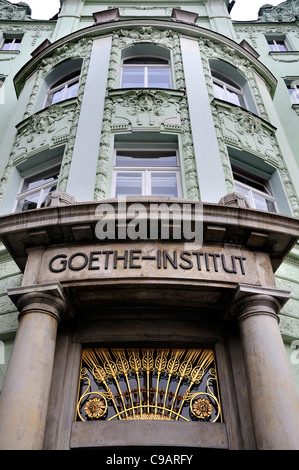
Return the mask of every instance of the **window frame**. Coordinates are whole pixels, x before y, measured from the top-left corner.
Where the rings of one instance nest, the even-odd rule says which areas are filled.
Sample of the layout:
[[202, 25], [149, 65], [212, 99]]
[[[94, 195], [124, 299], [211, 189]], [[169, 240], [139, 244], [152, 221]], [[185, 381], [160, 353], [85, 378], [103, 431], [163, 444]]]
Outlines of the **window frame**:
[[[289, 45], [287, 41], [285, 36], [281, 36], [283, 37], [266, 37], [267, 43], [270, 50], [270, 52], [279, 52], [283, 53], [284, 52], [288, 52], [291, 50]], [[286, 49], [282, 50], [279, 48], [278, 42], [282, 42], [285, 48]], [[270, 40], [272, 43], [273, 41], [273, 48], [271, 48]]]
[[[22, 39], [22, 37], [15, 36], [11, 35], [5, 35], [1, 43], [0, 51], [5, 52], [5, 51], [10, 52], [14, 52], [19, 51], [21, 45]], [[9, 49], [4, 48], [4, 47], [6, 43], [11, 43], [11, 47], [7, 48]], [[17, 45], [18, 45], [18, 47], [14, 47]]]
[[295, 83], [294, 85], [293, 81], [289, 83], [287, 82], [289, 81], [285, 80], [285, 83], [289, 93], [292, 103], [296, 105], [299, 105], [299, 81], [297, 78], [298, 83], [297, 84]]
[[[226, 75], [216, 70], [212, 69], [211, 71], [212, 79], [213, 83], [214, 95], [216, 99], [222, 99], [222, 100], [240, 107], [244, 109], [249, 110], [248, 104], [246, 98], [245, 93], [242, 86]], [[219, 86], [223, 89], [226, 99], [224, 99], [218, 96], [214, 86], [215, 84]], [[231, 99], [230, 101], [228, 91], [235, 93], [238, 97], [240, 104], [236, 104]], [[218, 77], [214, 75], [218, 75]], [[231, 84], [227, 82], [233, 83]], [[242, 103], [243, 100], [243, 105]]]
[[[251, 209], [260, 210], [265, 210], [265, 211], [278, 213], [278, 206], [269, 181], [254, 174], [233, 166], [232, 170], [234, 179], [235, 187], [238, 193], [238, 186], [249, 192], [249, 199], [245, 192], [241, 191], [245, 196]], [[254, 194], [261, 197], [265, 200], [266, 206], [268, 201], [273, 204], [275, 211], [268, 209], [260, 209], [256, 207], [256, 203], [254, 198]], [[249, 183], [251, 182], [260, 185], [264, 187], [265, 191], [259, 190]], [[236, 176], [243, 179], [248, 181], [248, 183], [240, 181], [236, 178]]]
[[[81, 73], [81, 69], [77, 69], [70, 72], [70, 73], [59, 78], [48, 87], [43, 105], [43, 109], [47, 107], [55, 104], [60, 103], [69, 99], [76, 98], [74, 97], [70, 98], [66, 98], [67, 92], [70, 86], [77, 83], [79, 88], [80, 77]], [[63, 98], [53, 104], [53, 98], [55, 93], [59, 92], [59, 91], [63, 90]], [[76, 75], [68, 79], [69, 76], [76, 73]], [[56, 82], [63, 82], [59, 84], [60, 85], [55, 86]], [[49, 98], [52, 95], [51, 103]], [[76, 95], [78, 95], [78, 89]]]
[[[135, 196], [153, 196], [151, 188], [152, 174], [157, 174], [168, 173], [176, 175], [176, 180], [177, 196], [164, 196], [167, 197], [182, 197], [182, 184], [180, 176], [181, 174], [178, 148], [165, 147], [150, 148], [152, 149], [141, 147], [136, 148], [134, 147], [129, 148], [119, 147], [114, 149], [114, 160], [111, 193], [111, 197], [116, 197], [117, 181], [117, 173], [141, 173], [142, 194]], [[155, 152], [166, 152], [170, 151], [176, 154], [177, 166], [147, 166], [149, 165], [141, 166], [116, 166], [116, 160], [117, 152], [128, 151], [136, 152], [140, 151], [152, 154]]]
[[[121, 89], [132, 88], [136, 88], [136, 86], [128, 87], [124, 87], [123, 84], [124, 68], [126, 67], [130, 68], [130, 67], [134, 68], [138, 67], [143, 68], [143, 86], [137, 88], [152, 88], [156, 88], [156, 87], [148, 87], [148, 69], [151, 68], [158, 68], [158, 67], [167, 69], [169, 73], [169, 87], [162, 87], [164, 89], [171, 89], [173, 85], [172, 79], [170, 59], [161, 56], [155, 55], [140, 55], [136, 54], [131, 56], [125, 57], [121, 60], [120, 86]], [[135, 59], [147, 58], [158, 59], [165, 61], [165, 65], [161, 64], [125, 64], [125, 61]], [[158, 87], [157, 88], [162, 88]]]
[[[59, 176], [61, 165], [56, 163], [48, 167], [38, 171], [33, 172], [28, 175], [23, 177], [21, 182], [20, 189], [16, 197], [15, 206], [13, 212], [23, 212], [27, 210], [32, 210], [41, 208], [42, 203], [45, 201], [50, 191], [45, 195], [45, 190], [55, 185], [56, 187], [59, 180]], [[48, 182], [37, 186], [35, 188], [29, 189], [23, 191], [23, 189], [27, 180], [31, 180], [40, 175], [40, 179], [41, 177], [48, 178], [57, 174], [59, 175], [53, 180]], [[37, 205], [34, 209], [23, 209], [23, 205], [19, 207], [20, 201], [37, 193], [39, 193]], [[30, 183], [30, 181], [27, 182]]]

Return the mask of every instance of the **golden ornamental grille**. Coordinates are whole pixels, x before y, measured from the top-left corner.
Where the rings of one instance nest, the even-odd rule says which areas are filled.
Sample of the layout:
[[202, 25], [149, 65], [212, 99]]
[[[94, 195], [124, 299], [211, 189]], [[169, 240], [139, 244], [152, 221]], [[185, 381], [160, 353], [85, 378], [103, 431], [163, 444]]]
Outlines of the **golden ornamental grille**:
[[77, 420], [87, 421], [94, 420], [173, 420], [222, 422], [222, 417], [214, 355], [213, 349], [104, 349], [90, 348], [83, 350], [77, 406]]

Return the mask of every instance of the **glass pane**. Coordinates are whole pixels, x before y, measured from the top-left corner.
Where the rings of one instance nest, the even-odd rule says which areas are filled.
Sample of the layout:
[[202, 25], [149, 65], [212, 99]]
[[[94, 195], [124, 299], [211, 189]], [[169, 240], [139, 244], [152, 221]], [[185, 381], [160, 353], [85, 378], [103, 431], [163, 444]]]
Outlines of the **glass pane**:
[[273, 212], [277, 212], [276, 209], [274, 202], [270, 200], [266, 200], [266, 204], [267, 204], [268, 211]]
[[122, 88], [144, 87], [144, 67], [123, 67], [122, 72]]
[[232, 90], [227, 89], [227, 93], [228, 99], [229, 102], [238, 106], [244, 106], [244, 102], [243, 97], [235, 92], [231, 91]]
[[227, 101], [226, 94], [224, 88], [220, 85], [216, 83], [213, 83], [214, 89], [214, 94], [216, 98]]
[[160, 167], [171, 166], [177, 166], [177, 157], [175, 151], [160, 151], [155, 151], [150, 152], [146, 151], [117, 151], [116, 160], [116, 166], [137, 167], [145, 167], [156, 166]]
[[46, 199], [50, 192], [55, 191], [57, 187], [56, 183], [55, 185], [49, 187], [42, 190], [42, 200], [40, 204], [40, 206], [41, 208], [45, 206]]
[[159, 88], [170, 88], [170, 71], [168, 67], [167, 68], [153, 67], [149, 67], [148, 70], [148, 87]]
[[49, 95], [48, 102], [50, 104], [54, 104], [60, 102], [64, 99], [64, 88], [60, 90], [53, 93]]
[[51, 177], [42, 179], [38, 179], [34, 181], [29, 182], [27, 187], [26, 190], [30, 190], [46, 184], [52, 181], [58, 177], [56, 175], [55, 177]]
[[286, 45], [284, 40], [278, 40], [277, 42], [276, 40], [277, 50], [282, 51], [286, 51], [287, 49]]
[[24, 211], [35, 209], [38, 207], [38, 202], [40, 193], [39, 191], [37, 192], [32, 194], [19, 201], [19, 210]]
[[78, 86], [79, 82], [77, 82], [72, 84], [67, 87], [66, 92], [64, 99], [68, 99], [73, 98], [77, 96], [78, 88]]
[[123, 173], [117, 173], [116, 178], [116, 184], [115, 197], [124, 196], [135, 196], [142, 195], [142, 173], [130, 173], [125, 172]]
[[252, 206], [250, 193], [251, 192], [242, 186], [237, 185], [239, 184], [235, 184], [236, 191], [239, 192], [245, 196], [246, 196], [248, 204], [252, 207]]
[[157, 196], [165, 196], [178, 197], [177, 178], [175, 173], [151, 173], [151, 194]]
[[255, 208], [258, 210], [263, 210], [267, 211], [268, 209], [267, 203], [266, 199], [262, 196], [255, 193], [253, 193], [253, 197], [255, 205]]
[[3, 50], [19, 50], [20, 46], [21, 39], [6, 39], [3, 44], [2, 49]]
[[133, 64], [131, 65], [140, 64], [168, 64], [168, 63], [167, 59], [165, 59], [157, 57], [152, 57], [136, 56], [138, 57], [129, 58], [124, 60], [123, 63], [124, 64]]
[[271, 51], [275, 51], [276, 49], [276, 48], [275, 44], [273, 40], [268, 40], [268, 44]]

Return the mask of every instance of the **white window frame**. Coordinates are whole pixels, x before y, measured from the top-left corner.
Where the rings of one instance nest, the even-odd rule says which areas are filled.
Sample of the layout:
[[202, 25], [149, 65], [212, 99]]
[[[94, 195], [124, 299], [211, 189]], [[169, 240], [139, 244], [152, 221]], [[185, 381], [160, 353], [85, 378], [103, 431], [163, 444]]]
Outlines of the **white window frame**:
[[[140, 88], [149, 88], [148, 83], [148, 68], [166, 68], [169, 72], [169, 88], [164, 89], [172, 89], [172, 77], [170, 64], [170, 60], [163, 57], [152, 55], [133, 55], [135, 56], [125, 57], [122, 61], [121, 69], [120, 84], [121, 88], [130, 88], [123, 86], [123, 78], [124, 68], [137, 67], [143, 69], [143, 86]], [[124, 62], [127, 60], [135, 59], [134, 58], [138, 59], [142, 58], [147, 59], [145, 58], [160, 59], [164, 60], [168, 63], [162, 64], [125, 64]]]
[[[182, 187], [180, 175], [181, 175], [180, 169], [179, 158], [178, 150], [171, 148], [156, 148], [152, 149], [138, 148], [118, 148], [114, 150], [114, 167], [113, 172], [111, 193], [111, 197], [116, 197], [116, 191], [117, 173], [142, 173], [142, 194], [139, 196], [151, 196], [151, 182], [152, 174], [165, 173], [170, 173], [176, 175], [177, 192], [177, 197], [182, 197]], [[116, 158], [117, 152], [124, 150], [128, 151], [131, 150], [135, 152], [142, 151], [142, 152], [147, 151], [153, 155], [157, 151], [172, 151], [176, 154], [177, 162], [177, 166], [116, 166]]]
[[[251, 173], [239, 172], [236, 168], [233, 172], [235, 185], [237, 192], [239, 187], [249, 192], [249, 199], [247, 193], [246, 195], [249, 205], [252, 209], [263, 210], [261, 209], [257, 209], [256, 204], [254, 198], [254, 194], [258, 195], [267, 201], [267, 200], [274, 204], [276, 214], [278, 210], [275, 197], [274, 197], [270, 187], [270, 183], [266, 180], [254, 177], [254, 174]], [[255, 182], [263, 186], [264, 186], [265, 191], [261, 191], [250, 185], [250, 181]], [[248, 180], [249, 184], [244, 183], [240, 181], [236, 178], [236, 175], [247, 180]]]
[[73, 73], [78, 72], [78, 74], [74, 77], [69, 79], [68, 80], [66, 75], [66, 81], [55, 87], [56, 86], [54, 86], [57, 81], [63, 80], [63, 76], [55, 81], [49, 88], [46, 95], [43, 108], [53, 105], [52, 104], [53, 97], [50, 103], [49, 98], [52, 94], [53, 95], [59, 91], [63, 90], [63, 94], [61, 99], [56, 103], [65, 101], [67, 98], [66, 99], [67, 92], [70, 86], [76, 83], [78, 83], [78, 87], [79, 86], [80, 76], [81, 70], [79, 69], [74, 71], [70, 73]]
[[293, 104], [299, 104], [299, 81], [297, 78], [298, 84], [290, 83], [286, 83], [287, 88], [289, 92]]
[[[59, 173], [61, 164], [57, 164], [44, 169], [40, 171], [35, 172], [29, 175], [24, 177], [21, 184], [20, 190], [16, 198], [15, 206], [14, 208], [14, 212], [22, 212], [24, 208], [19, 208], [19, 202], [23, 199], [39, 192], [40, 192], [37, 203], [36, 209], [40, 208], [42, 204], [45, 200], [45, 191], [53, 186], [57, 185], [58, 181], [59, 181], [59, 177], [47, 183], [42, 184], [32, 189], [22, 191], [27, 180], [30, 180], [40, 175], [41, 179], [45, 173], [49, 173], [48, 177], [51, 177], [51, 174], [55, 175]], [[27, 210], [33, 210], [32, 208]]]
[[[212, 69], [212, 80], [214, 85], [214, 83], [220, 86], [224, 91], [225, 97], [226, 97], [225, 101], [234, 104], [230, 99], [230, 97], [228, 91], [230, 91], [236, 94], [242, 99], [239, 100], [245, 104], [239, 104], [240, 107], [247, 109], [249, 109], [248, 106], [246, 99], [245, 94], [242, 87], [236, 83], [235, 84], [236, 86], [231, 85], [225, 81], [226, 77], [229, 82], [235, 82], [229, 77], [227, 77], [220, 72], [214, 71]], [[214, 76], [214, 72], [223, 77], [223, 79], [218, 78]], [[222, 99], [217, 96], [217, 93], [214, 88], [214, 93], [216, 98], [220, 99]]]
[[[2, 42], [0, 50], [3, 51], [18, 51], [20, 48], [21, 43], [23, 38], [10, 36], [5, 36]], [[11, 46], [7, 49], [4, 49], [4, 47], [7, 42], [11, 42]]]
[[[270, 52], [286, 52], [290, 51], [290, 49], [285, 38], [283, 37], [281, 38], [267, 38], [267, 42], [270, 50]], [[285, 50], [281, 50], [279, 47], [278, 42], [282, 42], [285, 48]], [[270, 44], [270, 42], [273, 42], [273, 44]]]

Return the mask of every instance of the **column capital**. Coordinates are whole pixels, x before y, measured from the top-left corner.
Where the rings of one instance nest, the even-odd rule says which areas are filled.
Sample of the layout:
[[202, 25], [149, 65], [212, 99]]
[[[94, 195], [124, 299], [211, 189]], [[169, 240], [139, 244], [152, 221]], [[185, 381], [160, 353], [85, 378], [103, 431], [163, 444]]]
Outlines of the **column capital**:
[[229, 319], [237, 319], [239, 322], [253, 315], [269, 315], [273, 317], [278, 321], [280, 321], [278, 315], [281, 309], [290, 297], [290, 292], [271, 288], [266, 288], [239, 284], [236, 291], [230, 310], [229, 315]]
[[55, 317], [58, 322], [65, 316], [69, 316], [72, 311], [71, 307], [63, 291], [63, 289], [60, 283], [47, 283], [49, 284], [44, 284], [28, 286], [24, 286], [8, 289], [8, 295], [19, 310], [19, 318], [27, 313], [30, 313], [37, 310], [44, 313]]

